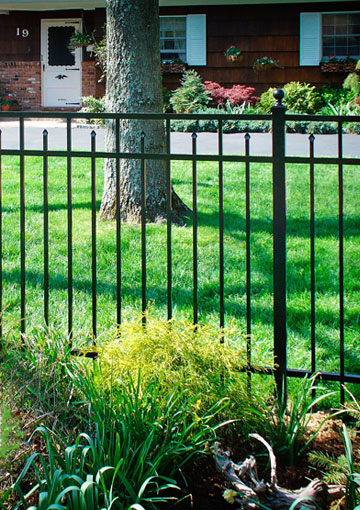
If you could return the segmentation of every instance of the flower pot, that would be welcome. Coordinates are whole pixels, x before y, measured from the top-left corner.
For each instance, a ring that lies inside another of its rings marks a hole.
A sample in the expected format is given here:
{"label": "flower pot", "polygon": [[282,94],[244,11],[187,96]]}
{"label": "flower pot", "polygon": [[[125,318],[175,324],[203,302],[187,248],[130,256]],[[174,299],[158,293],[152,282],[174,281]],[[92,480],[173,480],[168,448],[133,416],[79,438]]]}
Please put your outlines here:
{"label": "flower pot", "polygon": [[162,64],[161,68],[162,74],[182,74],[185,70],[185,65],[181,63],[164,63],[166,64]]}
{"label": "flower pot", "polygon": [[264,63],[264,64],[259,63],[254,66],[254,71],[257,72],[262,72],[267,71],[273,68],[274,67],[272,64],[268,63]]}
{"label": "flower pot", "polygon": [[1,111],[10,111],[11,105],[1,105]]}
{"label": "flower pot", "polygon": [[320,71],[322,72],[329,73],[333,73],[344,72],[344,64],[340,62],[332,62],[334,63],[328,62],[324,62],[320,64]]}
{"label": "flower pot", "polygon": [[243,58],[243,55],[225,55],[227,62],[233,64],[242,62]]}
{"label": "flower pot", "polygon": [[354,72],[356,64],[355,62],[353,63],[349,62],[351,63],[343,63],[343,71],[349,73],[350,73]]}

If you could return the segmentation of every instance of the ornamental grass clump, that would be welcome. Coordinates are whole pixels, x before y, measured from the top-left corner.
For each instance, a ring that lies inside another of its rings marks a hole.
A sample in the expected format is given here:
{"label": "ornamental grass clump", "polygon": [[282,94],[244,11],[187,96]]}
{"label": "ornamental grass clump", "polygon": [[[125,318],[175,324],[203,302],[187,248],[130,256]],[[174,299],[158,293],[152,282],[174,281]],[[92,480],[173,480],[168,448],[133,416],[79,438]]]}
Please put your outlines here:
{"label": "ornamental grass clump", "polygon": [[105,344],[100,354],[102,373],[102,384],[110,387],[113,380],[126,381],[130,375],[135,378],[140,368],[143,382],[160,380],[164,393],[173,391],[174,386],[178,385],[180,391],[187,390],[192,395],[199,395],[196,406],[199,411],[212,405],[222,398],[229,398],[230,402],[226,412],[226,419],[239,419],[244,402],[249,400],[246,389],[247,381],[246,375],[240,372],[246,363],[245,353],[246,339],[242,332],[235,328],[227,328],[222,332],[224,341],[220,343],[221,337],[219,329],[208,326],[196,326],[185,320],[167,322],[148,317],[145,328],[140,320],[122,323],[119,337]]}

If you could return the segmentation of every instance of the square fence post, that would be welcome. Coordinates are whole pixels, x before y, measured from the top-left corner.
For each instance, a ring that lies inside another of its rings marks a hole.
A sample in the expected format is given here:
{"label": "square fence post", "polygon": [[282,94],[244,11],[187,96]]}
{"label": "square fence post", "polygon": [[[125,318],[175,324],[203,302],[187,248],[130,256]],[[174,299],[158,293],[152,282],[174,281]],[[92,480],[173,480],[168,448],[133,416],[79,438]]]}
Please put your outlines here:
{"label": "square fence post", "polygon": [[287,357],[287,338],[286,315],[286,195],[285,172],[285,117],[286,107],[281,103],[285,93],[280,89],[274,90],[274,96],[276,100],[276,105],[271,108],[272,114],[272,139],[273,161],[273,302],[274,324],[274,348],[275,380],[279,399],[283,398],[286,403],[287,386],[286,381]]}

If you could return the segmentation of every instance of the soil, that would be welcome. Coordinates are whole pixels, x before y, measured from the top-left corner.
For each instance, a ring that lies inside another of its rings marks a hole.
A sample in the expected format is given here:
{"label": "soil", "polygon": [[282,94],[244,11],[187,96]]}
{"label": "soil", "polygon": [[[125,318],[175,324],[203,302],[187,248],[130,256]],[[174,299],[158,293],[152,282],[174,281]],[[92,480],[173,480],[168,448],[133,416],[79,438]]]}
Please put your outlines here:
{"label": "soil", "polygon": [[[183,489],[191,494],[173,508],[180,510],[227,510],[235,508],[223,499],[223,491],[230,487],[225,481],[221,474],[217,472],[213,458],[209,456],[194,464],[187,469],[184,474],[188,482],[188,487]],[[292,490],[296,490],[307,486],[311,480],[323,478],[324,473],[314,466],[309,465],[308,456],[304,455],[298,465],[292,467],[278,465],[277,473],[279,486]],[[337,458],[344,453],[344,445],[340,432],[342,428],[342,420],[328,420],[324,425],[309,447],[309,451],[314,451],[327,453]],[[250,442],[239,436],[231,445],[225,445],[231,454],[231,458],[236,462],[242,461],[251,454],[256,456],[261,478],[269,479],[266,467],[261,468],[261,462],[257,455],[259,451],[250,450]],[[355,460],[359,462],[360,438],[360,433],[353,432],[351,437]],[[325,417],[324,411],[313,414],[310,426],[309,433],[316,430]],[[341,509],[344,505],[342,500],[336,509]]]}
{"label": "soil", "polygon": [[[224,500],[223,493],[229,486],[225,481],[221,474],[216,471],[214,460],[210,454],[202,459],[187,467],[183,472],[183,477],[177,482],[182,489],[182,499],[175,505],[171,507],[176,510],[228,510],[235,507]],[[45,447],[41,440],[37,439],[29,445],[26,441],[30,436],[33,429],[39,424],[38,419],[28,414],[19,414],[16,417],[23,431],[23,440],[12,457],[7,459],[7,464],[6,468],[3,462],[0,466],[0,494],[14,482],[24,466],[25,459],[35,451],[44,451]],[[310,465],[306,454],[296,467],[278,466],[277,474],[279,486],[292,490],[299,489],[308,485],[309,481],[318,478],[322,479],[323,473],[318,469]],[[311,444],[310,451],[319,451],[328,453],[336,457],[344,454],[344,448],[340,431],[343,423],[339,420],[328,420]],[[260,478],[268,479],[265,456],[259,456],[261,446],[256,442],[247,440],[241,436],[225,439],[223,445],[230,451],[232,459],[236,462],[243,460],[250,454],[255,455],[258,465]],[[360,439],[360,434],[353,432],[351,439],[356,461],[359,461]],[[315,413],[312,418],[311,428],[315,430],[324,417],[324,413]],[[9,509],[13,508],[13,502],[9,502],[4,508]],[[178,490],[175,495],[179,497]],[[183,479],[187,480],[186,485]]]}

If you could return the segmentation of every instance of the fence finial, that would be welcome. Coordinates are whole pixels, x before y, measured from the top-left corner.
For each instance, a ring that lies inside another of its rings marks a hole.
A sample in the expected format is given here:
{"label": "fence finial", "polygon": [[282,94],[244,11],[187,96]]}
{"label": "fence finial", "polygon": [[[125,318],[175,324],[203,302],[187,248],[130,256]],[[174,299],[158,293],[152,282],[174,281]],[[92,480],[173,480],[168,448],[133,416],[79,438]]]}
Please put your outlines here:
{"label": "fence finial", "polygon": [[283,90],[278,88],[274,90],[273,95],[276,100],[275,108],[276,107],[280,107],[284,108],[284,106],[282,103],[284,96],[285,95]]}

